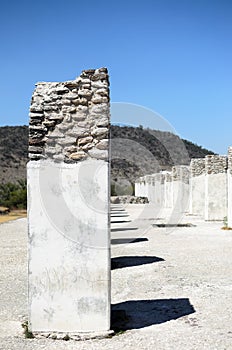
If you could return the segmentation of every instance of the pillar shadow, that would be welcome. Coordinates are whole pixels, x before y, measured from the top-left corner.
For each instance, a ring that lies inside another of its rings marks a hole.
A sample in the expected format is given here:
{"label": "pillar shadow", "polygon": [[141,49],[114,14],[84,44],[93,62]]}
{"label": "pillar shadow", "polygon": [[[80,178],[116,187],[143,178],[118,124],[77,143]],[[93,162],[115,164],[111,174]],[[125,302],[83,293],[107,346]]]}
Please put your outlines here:
{"label": "pillar shadow", "polygon": [[129,228],[126,227],[124,228],[112,228],[111,231],[112,232],[127,231],[138,230],[138,228],[136,227],[127,227]]}
{"label": "pillar shadow", "polygon": [[194,313],[195,309],[187,298],[182,298],[178,299],[170,299],[148,300],[133,300],[111,305],[111,329],[116,330],[114,331],[125,330],[138,329],[150,326],[152,325],[164,323],[171,320],[175,320],[181,317]]}
{"label": "pillar shadow", "polygon": [[111,259],[111,268],[112,270],[127,267],[138,266],[148,264],[152,264],[152,263],[164,261],[164,260],[165,259],[154,256],[119,256],[121,257],[116,257]]}
{"label": "pillar shadow", "polygon": [[115,214],[117,215],[112,214],[109,216],[114,217],[127,217],[130,215],[126,214]]}
{"label": "pillar shadow", "polygon": [[111,243],[112,245],[121,244],[136,243],[148,241],[148,238],[119,238],[115,239],[111,239]]}
{"label": "pillar shadow", "polygon": [[153,227],[164,228],[181,227],[179,228],[192,227],[196,227],[196,225],[190,223],[182,224],[169,224],[159,223],[156,223],[152,224]]}
{"label": "pillar shadow", "polygon": [[125,209],[111,208],[111,211],[114,212],[126,212],[126,210]]}
{"label": "pillar shadow", "polygon": [[123,220],[111,220],[111,223],[128,223],[132,221],[130,220],[125,220],[121,219]]}

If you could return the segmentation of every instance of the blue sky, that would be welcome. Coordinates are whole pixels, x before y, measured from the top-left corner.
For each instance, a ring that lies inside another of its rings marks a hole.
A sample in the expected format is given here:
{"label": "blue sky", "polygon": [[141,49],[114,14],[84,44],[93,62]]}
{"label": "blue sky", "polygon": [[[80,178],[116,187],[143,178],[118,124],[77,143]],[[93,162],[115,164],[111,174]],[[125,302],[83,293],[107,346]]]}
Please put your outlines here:
{"label": "blue sky", "polygon": [[[33,1],[23,0],[19,1],[3,0],[0,6],[1,53],[0,58],[0,94],[1,98],[0,125],[22,125],[28,123],[28,111],[34,86],[37,81],[60,81],[74,79],[84,69],[106,66],[109,70],[111,85],[111,102],[125,102],[134,103],[155,111],[169,122],[180,136],[222,154],[227,153],[227,147],[232,144],[231,132],[232,128],[232,4],[231,0],[175,0],[111,1],[47,0]],[[134,115],[134,125],[143,124],[143,116]],[[155,126],[154,120],[145,120],[145,126]],[[117,118],[113,117],[113,122],[117,122]]]}

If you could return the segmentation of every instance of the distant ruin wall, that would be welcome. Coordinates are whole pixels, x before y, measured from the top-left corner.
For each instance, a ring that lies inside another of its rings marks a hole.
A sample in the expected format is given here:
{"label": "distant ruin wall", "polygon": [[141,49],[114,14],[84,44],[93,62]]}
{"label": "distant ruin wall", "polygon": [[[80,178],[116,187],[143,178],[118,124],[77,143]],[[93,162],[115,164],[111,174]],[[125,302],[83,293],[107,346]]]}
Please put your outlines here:
{"label": "distant ruin wall", "polygon": [[182,213],[187,212],[189,209],[189,177],[190,175],[188,166],[178,165],[180,166],[174,166],[172,169],[173,187],[172,185],[173,195],[173,209],[175,213],[174,217],[180,217],[178,216]]}
{"label": "distant ruin wall", "polygon": [[228,160],[227,156],[215,155],[208,155],[207,157],[206,155],[205,162],[206,174],[210,175],[213,174],[225,174],[228,168]]}
{"label": "distant ruin wall", "polygon": [[165,176],[164,183],[164,207],[167,208],[172,208],[173,204],[173,192],[172,173],[170,172],[166,172],[164,176]]}
{"label": "distant ruin wall", "polygon": [[227,196],[228,202],[228,215],[227,213],[228,219],[228,226],[232,228],[232,147],[229,147],[228,154],[228,198]]}
{"label": "distant ruin wall", "polygon": [[154,202],[154,185],[155,187],[154,176],[152,175],[148,175],[144,177],[145,181],[146,193],[145,191],[146,196],[144,197],[147,197],[149,202],[152,203]]}
{"label": "distant ruin wall", "polygon": [[227,178],[228,160],[227,156],[211,155],[205,157],[206,165],[205,192],[205,220],[223,220],[226,215],[227,217]]}
{"label": "distant ruin wall", "polygon": [[196,159],[191,159],[190,168],[191,177],[197,177],[195,176],[205,175],[205,158],[194,158]]}
{"label": "distant ruin wall", "polygon": [[[173,214],[173,221],[180,217],[180,213],[188,212],[193,215],[197,215],[202,217],[206,220],[215,220],[222,221],[228,216],[228,225],[232,228],[232,147],[230,147],[228,156],[214,155],[209,155],[204,158],[194,159],[191,160],[190,167],[181,165],[177,165],[172,168],[172,172],[165,172],[152,175],[153,182],[152,197],[156,207],[172,208]],[[146,177],[143,177],[144,188],[146,188]],[[144,195],[143,189],[140,195]]]}
{"label": "distant ruin wall", "polygon": [[197,159],[192,159],[190,165],[190,214],[202,216],[204,219],[205,213],[205,158],[201,158]]}

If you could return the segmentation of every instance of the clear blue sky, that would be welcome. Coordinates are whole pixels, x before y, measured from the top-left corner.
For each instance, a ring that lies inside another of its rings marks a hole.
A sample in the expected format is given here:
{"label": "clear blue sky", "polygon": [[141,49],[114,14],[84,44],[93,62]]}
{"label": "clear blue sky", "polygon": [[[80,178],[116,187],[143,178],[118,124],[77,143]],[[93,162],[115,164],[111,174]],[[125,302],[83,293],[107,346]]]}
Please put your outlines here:
{"label": "clear blue sky", "polygon": [[[1,98],[0,125],[22,125],[28,123],[28,110],[34,85],[38,81],[61,81],[75,78],[84,69],[105,66],[109,69],[111,84],[111,101],[116,102],[128,102],[138,104],[154,110],[167,119],[181,137],[185,138],[222,154],[227,153],[227,148],[232,142],[232,0],[145,0],[141,1],[119,0],[115,1],[45,0],[36,1],[28,0],[2,0],[0,7],[0,23],[1,43],[0,66],[0,94]],[[134,124],[142,124],[142,117],[135,116]]]}

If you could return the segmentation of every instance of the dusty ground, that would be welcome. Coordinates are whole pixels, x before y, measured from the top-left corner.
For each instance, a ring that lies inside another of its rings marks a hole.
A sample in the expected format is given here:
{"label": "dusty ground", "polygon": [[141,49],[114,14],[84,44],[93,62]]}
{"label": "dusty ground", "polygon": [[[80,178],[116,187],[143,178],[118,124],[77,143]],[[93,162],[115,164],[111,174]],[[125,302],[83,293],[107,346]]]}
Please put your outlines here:
{"label": "dusty ground", "polygon": [[[0,350],[35,350],[45,349],[49,350],[94,349],[122,349],[126,350],[139,349],[155,349],[162,350],[170,349],[185,350],[206,349],[213,350],[232,349],[232,326],[231,322],[232,310],[232,232],[221,230],[222,223],[205,223],[191,216],[183,218],[183,222],[189,222],[197,226],[170,229],[151,227],[152,219],[152,207],[146,205],[146,210],[140,210],[145,206],[137,205],[129,205],[124,209],[119,206],[113,206],[112,211],[112,288],[113,318],[123,314],[118,314],[116,310],[124,310],[124,316],[114,321],[114,326],[123,331],[110,339],[84,341],[80,342],[26,339],[22,337],[20,322],[22,315],[27,315],[26,284],[27,271],[26,264],[26,233],[27,227],[26,218],[0,225],[1,244],[0,249]],[[161,215],[160,222],[164,222]]]}

